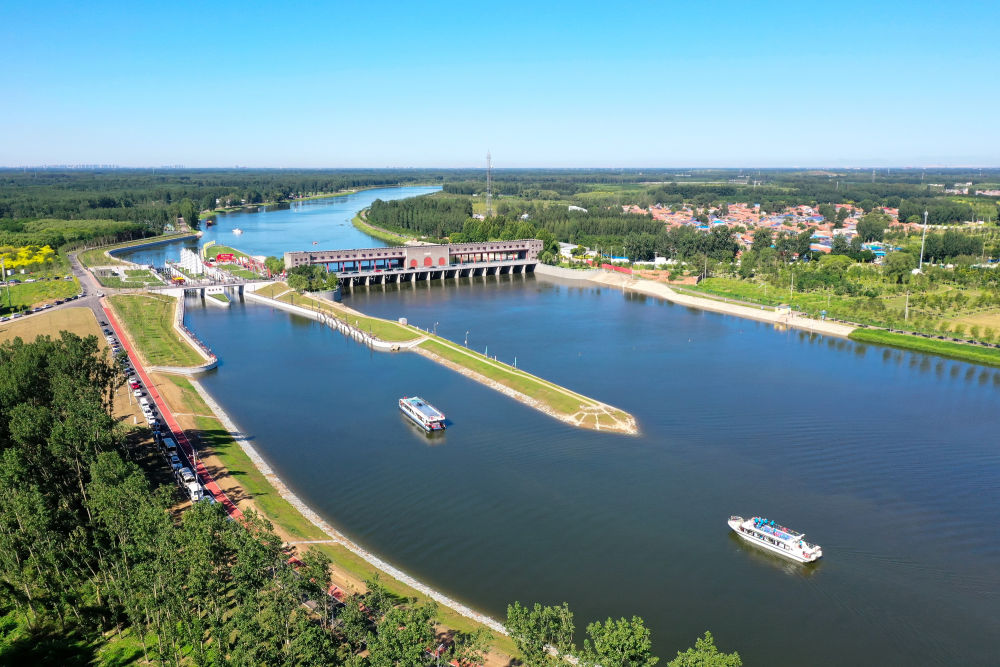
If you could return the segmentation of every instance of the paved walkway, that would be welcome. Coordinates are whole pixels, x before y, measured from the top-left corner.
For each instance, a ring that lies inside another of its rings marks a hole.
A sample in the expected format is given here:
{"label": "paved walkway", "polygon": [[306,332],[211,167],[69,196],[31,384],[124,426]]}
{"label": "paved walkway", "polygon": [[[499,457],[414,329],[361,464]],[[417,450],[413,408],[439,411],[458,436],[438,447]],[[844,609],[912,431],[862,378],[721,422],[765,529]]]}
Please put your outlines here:
{"label": "paved walkway", "polygon": [[211,475],[201,460],[195,456],[195,449],[169,409],[166,402],[158,392],[141,363],[140,358],[127,337],[123,328],[115,317],[112,310],[102,302],[101,307],[104,314],[127,353],[133,366],[167,426],[171,431],[188,463],[196,460],[195,471],[205,488],[218,502],[222,503],[230,517],[241,520],[243,513],[225,493]]}

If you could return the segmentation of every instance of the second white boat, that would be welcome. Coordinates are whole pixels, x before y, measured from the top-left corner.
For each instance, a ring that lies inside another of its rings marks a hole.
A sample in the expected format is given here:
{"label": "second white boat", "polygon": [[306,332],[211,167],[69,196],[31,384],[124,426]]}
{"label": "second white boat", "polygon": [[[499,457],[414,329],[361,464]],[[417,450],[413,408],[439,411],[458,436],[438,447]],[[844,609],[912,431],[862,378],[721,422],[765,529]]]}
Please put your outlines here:
{"label": "second white boat", "polygon": [[805,535],[782,526],[771,520],[757,516],[747,519],[734,515],[729,518],[728,525],[740,538],[754,545],[801,563],[809,563],[818,560],[823,555],[821,546],[810,544],[804,540]]}

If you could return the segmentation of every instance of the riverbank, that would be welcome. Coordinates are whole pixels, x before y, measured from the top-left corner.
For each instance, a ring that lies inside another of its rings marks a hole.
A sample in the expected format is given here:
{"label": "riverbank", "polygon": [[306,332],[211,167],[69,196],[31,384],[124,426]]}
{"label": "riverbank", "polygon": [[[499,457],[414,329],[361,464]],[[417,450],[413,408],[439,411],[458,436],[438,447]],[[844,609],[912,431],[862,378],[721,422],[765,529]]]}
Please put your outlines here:
{"label": "riverbank", "polygon": [[436,242],[423,240],[417,237],[407,235],[392,231],[373,225],[367,221],[367,208],[358,212],[352,219],[352,225],[361,232],[390,244],[397,245],[408,245],[412,246],[425,245],[430,245]]}
{"label": "riverbank", "polygon": [[331,325],[327,318],[332,318],[343,332],[376,349],[387,351],[413,351],[549,416],[579,428],[631,435],[640,432],[635,418],[626,411],[577,393],[493,358],[486,356],[419,328],[369,316],[336,302],[300,295],[283,283],[274,283],[254,292],[249,298],[310,317]]}
{"label": "riverbank", "polygon": [[111,253],[122,250],[132,250],[143,247],[154,246],[186,239],[200,237],[201,232],[185,232],[180,233],[148,237],[143,239],[76,251],[78,260],[87,268],[98,266],[125,266],[135,264],[115,257]]}
{"label": "riverbank", "polygon": [[366,209],[354,215],[351,222],[353,226],[364,233],[377,239],[396,245],[409,245],[421,243],[417,239],[392,232],[368,223],[365,218]]}
{"label": "riverbank", "polygon": [[[585,274],[579,279],[601,285],[617,287],[660,298],[681,305],[768,323],[778,326],[791,327],[843,338],[847,338],[856,327],[834,322],[811,319],[788,312],[761,309],[679,293],[663,283],[635,279],[621,273],[603,272],[596,274],[588,272],[580,272]],[[546,265],[540,264],[534,269],[537,274],[565,278],[562,272],[552,272]]]}
{"label": "riverbank", "polygon": [[936,355],[966,362],[996,367],[1000,367],[1000,349],[973,346],[968,344],[927,338],[875,329],[856,329],[848,337],[854,341],[894,347],[910,351]]}
{"label": "riverbank", "polygon": [[275,533],[288,545],[296,550],[317,549],[331,557],[331,583],[349,594],[366,592],[365,581],[381,574],[389,575],[390,579],[382,578],[381,583],[394,595],[439,603],[436,619],[450,631],[470,633],[481,627],[489,628],[496,636],[486,662],[488,667],[507,666],[516,649],[499,622],[431,588],[352,541],[323,519],[288,488],[240,431],[226,412],[196,380],[176,376],[150,375],[159,395],[165,401],[179,428],[198,444],[199,460],[224,495],[240,513],[255,511],[272,523]]}

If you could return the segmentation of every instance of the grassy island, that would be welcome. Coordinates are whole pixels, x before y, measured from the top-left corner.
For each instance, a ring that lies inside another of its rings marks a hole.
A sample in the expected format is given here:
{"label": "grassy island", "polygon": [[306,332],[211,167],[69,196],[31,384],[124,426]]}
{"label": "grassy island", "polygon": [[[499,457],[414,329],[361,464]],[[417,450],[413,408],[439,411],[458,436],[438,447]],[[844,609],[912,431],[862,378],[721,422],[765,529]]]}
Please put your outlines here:
{"label": "grassy island", "polygon": [[491,387],[558,419],[582,428],[630,434],[637,433],[635,418],[626,412],[577,393],[447,340],[412,326],[406,326],[384,319],[366,316],[345,306],[303,295],[292,290],[284,283],[275,283],[258,290],[256,294],[294,305],[325,313],[382,341],[405,344],[411,349],[476,381]]}

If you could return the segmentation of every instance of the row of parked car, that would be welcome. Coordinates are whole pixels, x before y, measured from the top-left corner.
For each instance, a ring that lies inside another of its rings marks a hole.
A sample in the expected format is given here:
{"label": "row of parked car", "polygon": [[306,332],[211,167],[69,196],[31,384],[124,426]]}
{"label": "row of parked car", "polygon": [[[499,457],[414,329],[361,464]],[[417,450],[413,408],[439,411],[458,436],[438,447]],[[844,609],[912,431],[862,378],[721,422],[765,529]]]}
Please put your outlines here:
{"label": "row of parked car", "polygon": [[187,464],[185,453],[179,450],[172,433],[160,419],[154,402],[150,400],[140,379],[130,364],[127,355],[120,354],[122,347],[111,328],[104,328],[103,332],[111,349],[126,375],[126,380],[144,415],[146,421],[153,433],[155,442],[170,467],[176,481],[193,503],[203,500],[214,503],[215,499],[210,493],[206,493],[198,477]]}
{"label": "row of parked car", "polygon": [[[63,299],[59,299],[51,303],[11,314],[12,315],[0,317],[0,322],[5,322],[23,317],[27,315],[44,311],[58,305],[78,299],[87,295],[85,287],[80,293],[66,297]],[[18,282],[12,279],[6,283],[11,284]],[[5,283],[0,282],[0,286]]]}

